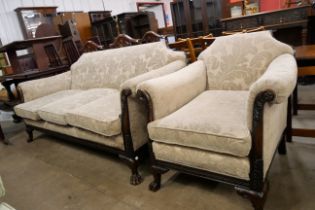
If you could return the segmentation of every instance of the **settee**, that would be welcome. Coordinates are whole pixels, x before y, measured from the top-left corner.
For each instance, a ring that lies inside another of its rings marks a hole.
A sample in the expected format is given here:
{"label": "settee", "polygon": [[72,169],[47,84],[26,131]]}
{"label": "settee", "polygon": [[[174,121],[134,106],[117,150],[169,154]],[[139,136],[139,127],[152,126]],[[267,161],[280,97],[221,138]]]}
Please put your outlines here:
{"label": "settee", "polygon": [[276,149],[281,155],[286,153],[285,140],[291,138],[289,98],[296,84],[297,78],[297,67],[292,48],[274,39],[268,31],[245,34],[239,34],[216,38],[215,42],[200,54],[197,61],[171,74],[145,81],[137,87],[139,97],[147,103],[149,116],[148,131],[150,140],[149,145],[151,157],[151,166],[154,179],[150,186],[151,191],[157,191],[161,184],[161,175],[169,169],[176,170],[185,173],[206,178],[233,185],[238,192],[251,200],[255,210],[262,210],[268,189],[268,174]]}
{"label": "settee", "polygon": [[131,184],[135,185],[141,183],[141,177],[138,171],[138,159],[137,152],[147,141],[145,107],[136,97],[135,91],[138,84],[148,79],[171,73],[180,69],[186,65],[186,59],[183,53],[173,51],[166,46],[164,42],[157,42],[141,45],[100,51],[83,54],[77,62],[72,65],[70,71],[54,76],[26,82],[19,84],[18,88],[24,101],[25,102],[14,107],[15,113],[24,120],[29,137],[29,141],[33,141],[33,133],[34,129],[57,135],[63,138],[91,146],[98,147],[117,154],[128,164],[132,171]]}

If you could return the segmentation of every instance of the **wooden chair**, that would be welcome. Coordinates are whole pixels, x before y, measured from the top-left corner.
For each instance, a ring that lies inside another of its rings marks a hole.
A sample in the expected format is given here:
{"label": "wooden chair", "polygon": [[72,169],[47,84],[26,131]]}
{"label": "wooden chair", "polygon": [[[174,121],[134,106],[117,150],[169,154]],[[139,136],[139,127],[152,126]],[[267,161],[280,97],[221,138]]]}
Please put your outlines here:
{"label": "wooden chair", "polygon": [[81,54],[80,53],[77,47],[77,46],[73,40],[72,37],[68,37],[68,38],[63,39],[63,47],[67,57],[69,64],[70,65],[71,65],[78,60]]}
{"label": "wooden chair", "polygon": [[188,43],[188,49],[190,46],[192,52],[189,54],[192,62],[196,61],[199,54],[209,46],[212,44],[215,39],[212,34],[209,34],[209,35],[197,37],[198,38],[190,38],[182,39],[178,39],[179,41],[188,40],[186,41],[191,43]]}
{"label": "wooden chair", "polygon": [[260,26],[260,27],[248,29],[244,29],[240,31],[224,31],[223,30],[222,35],[226,36],[227,35],[231,35],[241,33],[250,33],[254,32],[263,31],[265,30],[265,27],[264,26]]}
{"label": "wooden chair", "polygon": [[181,39],[173,43],[169,43],[168,45],[171,49],[175,49],[176,50],[185,52],[186,55],[190,63],[191,63],[197,60],[195,52],[191,41],[189,40],[191,39]]}
{"label": "wooden chair", "polygon": [[83,52],[91,52],[101,50],[105,49],[104,48],[103,46],[98,44],[91,40],[90,40],[86,42],[83,48]]}
{"label": "wooden chair", "polygon": [[167,40],[165,36],[157,34],[157,33],[153,31],[150,31],[146,32],[140,41],[141,44],[153,42],[158,42],[162,40]]}
{"label": "wooden chair", "polygon": [[119,35],[115,38],[114,42],[109,45],[110,48],[118,48],[128,46],[137,45],[139,44],[139,40],[137,39],[135,39],[125,34],[121,34]]}
{"label": "wooden chair", "polygon": [[52,44],[48,44],[44,46],[44,49],[47,56],[49,60],[49,65],[50,67],[54,67],[63,65],[61,61],[60,57],[56,50],[55,46]]}
{"label": "wooden chair", "polygon": [[[315,76],[315,45],[303,45],[295,48],[295,57],[297,61],[298,67],[298,77],[313,76]],[[305,110],[314,111],[315,109],[315,104],[312,104],[298,103],[298,83],[293,93],[293,114],[296,115],[298,114],[298,110]],[[315,137],[315,125],[313,129],[292,128],[292,135],[294,136],[311,137]],[[289,139],[290,143],[291,139]]]}

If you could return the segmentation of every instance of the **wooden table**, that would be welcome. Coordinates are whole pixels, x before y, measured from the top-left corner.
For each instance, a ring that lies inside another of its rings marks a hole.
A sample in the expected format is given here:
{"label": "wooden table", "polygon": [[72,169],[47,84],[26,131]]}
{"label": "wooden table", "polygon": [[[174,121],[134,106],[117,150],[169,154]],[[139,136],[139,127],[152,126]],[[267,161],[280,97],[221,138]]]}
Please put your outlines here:
{"label": "wooden table", "polygon": [[[39,70],[37,69],[15,74],[2,76],[0,77],[0,81],[2,84],[6,89],[8,93],[9,98],[8,105],[13,108],[13,106],[17,105],[17,104],[22,102],[22,100],[20,97],[16,98],[11,91],[10,87],[12,83],[13,84],[17,86],[19,83],[30,80],[35,79],[46,77],[61,73],[69,70],[70,69],[68,65],[63,65],[65,66],[61,66],[47,69],[48,70]],[[0,141],[2,141],[6,144],[9,144],[8,140],[5,139],[0,123]]]}
{"label": "wooden table", "polygon": [[[3,46],[0,48],[0,52],[6,52],[8,56],[10,64],[11,64],[13,72],[14,73],[18,74],[23,72],[23,70],[20,65],[16,51],[34,47],[34,45],[49,43],[62,38],[59,34],[58,36],[53,36],[38,38],[23,40],[19,41],[15,41]],[[36,63],[37,63],[37,67],[42,65],[39,65],[40,60],[47,57],[46,55],[40,54],[36,54],[36,51],[34,51]]]}
{"label": "wooden table", "polygon": [[[298,65],[298,77],[308,76],[312,75],[315,76],[315,45],[301,45],[303,46],[296,47],[295,50],[295,55]],[[315,110],[315,104],[299,104],[298,101],[298,83],[293,94],[293,114],[296,115],[298,114],[298,110]],[[315,127],[314,125],[314,129],[292,129],[292,135],[294,136],[311,137],[315,137]]]}

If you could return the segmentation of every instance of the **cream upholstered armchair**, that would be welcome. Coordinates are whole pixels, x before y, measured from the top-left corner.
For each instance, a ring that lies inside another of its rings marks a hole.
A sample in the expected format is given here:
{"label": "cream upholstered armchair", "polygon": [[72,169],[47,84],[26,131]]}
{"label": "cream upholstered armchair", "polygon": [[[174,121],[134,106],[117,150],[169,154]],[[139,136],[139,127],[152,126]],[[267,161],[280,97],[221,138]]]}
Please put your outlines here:
{"label": "cream upholstered armchair", "polygon": [[280,154],[286,154],[285,137],[289,135],[287,131],[287,122],[288,99],[296,83],[297,77],[297,69],[292,48],[274,39],[268,31],[248,34],[239,34],[217,38],[215,42],[199,56],[197,61],[174,73],[159,78],[146,81],[138,86],[138,96],[147,103],[149,110],[149,118],[148,130],[150,141],[152,172],[155,180],[150,184],[150,190],[155,191],[160,189],[161,175],[169,169],[173,169],[182,172],[211,179],[233,185],[239,193],[249,198],[256,210],[262,209],[267,186],[267,174],[277,147]]}

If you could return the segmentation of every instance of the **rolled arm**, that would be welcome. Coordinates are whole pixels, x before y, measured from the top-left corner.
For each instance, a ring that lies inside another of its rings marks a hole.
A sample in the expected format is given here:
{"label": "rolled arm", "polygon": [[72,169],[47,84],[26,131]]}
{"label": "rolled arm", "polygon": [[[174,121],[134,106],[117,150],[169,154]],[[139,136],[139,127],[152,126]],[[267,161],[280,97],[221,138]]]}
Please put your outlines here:
{"label": "rolled arm", "polygon": [[21,83],[18,86],[19,91],[23,98],[24,102],[30,101],[40,97],[54,93],[59,91],[64,90],[70,89],[71,81],[71,73],[72,72],[68,71],[67,72],[53,76],[45,78],[34,80],[29,81]]}
{"label": "rolled arm", "polygon": [[161,118],[175,111],[182,106],[190,101],[206,89],[206,71],[204,63],[202,61],[198,61],[174,73],[167,75],[154,79],[149,80],[142,83],[137,86],[137,90],[139,94],[143,93],[147,94],[150,99],[152,106],[151,114],[154,120]]}
{"label": "rolled arm", "polygon": [[283,54],[274,59],[267,69],[265,73],[255,82],[251,86],[249,90],[249,97],[247,103],[247,125],[251,130],[252,124],[252,120],[254,104],[255,98],[261,93],[265,91],[271,91],[275,96],[271,103],[281,104],[286,101],[293,91],[296,85],[297,79],[297,66],[295,58],[290,54]]}
{"label": "rolled arm", "polygon": [[132,78],[124,82],[121,86],[121,90],[128,89],[129,89],[132,91],[132,95],[135,96],[136,94],[136,89],[137,85],[144,81],[155,78],[172,73],[186,66],[186,62],[182,60],[179,60],[172,62],[162,67],[148,72]]}

